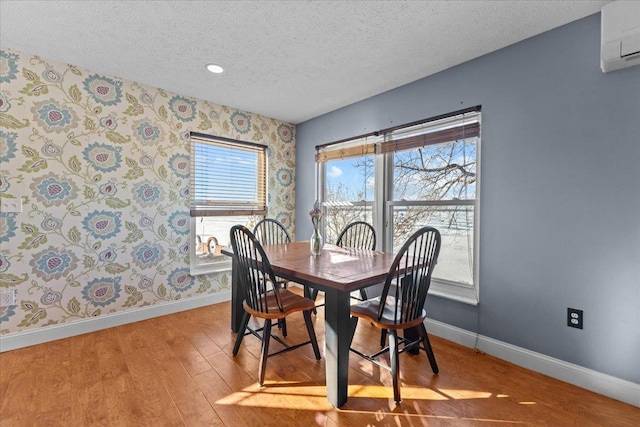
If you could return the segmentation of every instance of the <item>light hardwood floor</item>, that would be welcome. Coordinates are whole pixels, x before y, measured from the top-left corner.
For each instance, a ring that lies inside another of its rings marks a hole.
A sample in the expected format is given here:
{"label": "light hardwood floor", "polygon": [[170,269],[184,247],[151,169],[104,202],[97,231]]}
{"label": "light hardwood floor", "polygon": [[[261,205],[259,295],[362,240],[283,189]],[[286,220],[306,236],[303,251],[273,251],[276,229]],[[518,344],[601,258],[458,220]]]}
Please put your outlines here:
{"label": "light hardwood floor", "polygon": [[[268,360],[265,388],[257,385],[258,361],[260,341],[247,335],[237,357],[231,355],[235,335],[230,332],[230,303],[222,303],[0,354],[0,426],[11,426],[366,426],[640,426],[640,409],[541,375],[433,336],[431,340],[440,369],[439,375],[432,374],[425,354],[401,356],[400,365],[403,401],[397,407],[394,402],[390,374],[353,355],[350,360],[348,404],[339,410],[331,407],[325,397],[324,359],[316,363],[310,345]],[[375,350],[379,339],[379,331],[361,321],[353,344]],[[303,340],[305,331],[301,313],[288,319],[289,341]],[[323,344],[323,311],[320,307],[314,321],[321,349]]]}

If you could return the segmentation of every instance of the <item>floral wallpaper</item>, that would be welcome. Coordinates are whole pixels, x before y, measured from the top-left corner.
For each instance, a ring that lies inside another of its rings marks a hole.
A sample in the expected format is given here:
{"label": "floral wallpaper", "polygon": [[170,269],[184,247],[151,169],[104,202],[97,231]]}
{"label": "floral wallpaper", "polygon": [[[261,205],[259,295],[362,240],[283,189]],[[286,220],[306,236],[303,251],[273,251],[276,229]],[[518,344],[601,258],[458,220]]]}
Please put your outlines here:
{"label": "floral wallpaper", "polygon": [[0,48],[0,199],[22,199],[23,208],[21,213],[0,212],[0,291],[17,290],[17,305],[0,308],[0,335],[18,332],[228,290],[231,282],[229,273],[189,276],[189,247],[190,241],[189,194],[190,157],[189,130],[266,144],[268,148],[269,216],[276,218],[294,232],[294,213],[295,127],[291,124],[154,88],[5,48]]}

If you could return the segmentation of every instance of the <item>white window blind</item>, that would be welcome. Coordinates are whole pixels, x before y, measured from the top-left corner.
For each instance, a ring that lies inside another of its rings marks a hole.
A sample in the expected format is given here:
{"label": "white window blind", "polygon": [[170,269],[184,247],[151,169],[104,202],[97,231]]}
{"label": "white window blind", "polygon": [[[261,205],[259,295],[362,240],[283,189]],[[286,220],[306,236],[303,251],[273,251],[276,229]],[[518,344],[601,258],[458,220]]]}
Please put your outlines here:
{"label": "white window blind", "polygon": [[191,209],[190,213],[192,217],[219,216],[266,215],[266,146],[262,145],[206,135],[193,132],[190,134],[191,144],[191,166],[192,176],[190,182]]}

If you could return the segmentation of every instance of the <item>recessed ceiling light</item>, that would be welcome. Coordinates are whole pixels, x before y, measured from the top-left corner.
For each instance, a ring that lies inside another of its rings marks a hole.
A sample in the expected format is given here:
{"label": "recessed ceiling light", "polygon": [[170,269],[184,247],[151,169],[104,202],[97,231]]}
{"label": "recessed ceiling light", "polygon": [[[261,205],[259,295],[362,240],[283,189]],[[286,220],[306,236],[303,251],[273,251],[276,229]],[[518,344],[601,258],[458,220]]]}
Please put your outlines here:
{"label": "recessed ceiling light", "polygon": [[214,73],[218,74],[223,72],[224,71],[222,67],[216,64],[207,64],[206,67],[207,70],[213,73]]}

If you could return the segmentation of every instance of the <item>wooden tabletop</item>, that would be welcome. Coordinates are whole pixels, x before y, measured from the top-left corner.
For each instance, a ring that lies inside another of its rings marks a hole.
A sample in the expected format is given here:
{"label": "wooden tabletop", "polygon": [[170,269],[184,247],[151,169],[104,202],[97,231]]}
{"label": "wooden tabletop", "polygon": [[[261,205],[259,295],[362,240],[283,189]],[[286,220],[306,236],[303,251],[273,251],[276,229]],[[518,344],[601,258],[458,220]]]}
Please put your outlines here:
{"label": "wooden tabletop", "polygon": [[[322,288],[330,288],[349,292],[384,281],[396,255],[390,253],[341,247],[331,244],[325,244],[319,256],[311,256],[308,240],[283,244],[263,246],[266,254],[276,275],[283,278],[305,284],[316,285]],[[226,248],[222,251],[227,255],[232,255],[232,248]]]}
{"label": "wooden tabletop", "polygon": [[349,292],[383,281],[386,276],[395,257],[395,254],[349,248],[344,248],[330,244],[325,244],[319,256],[314,256],[310,254],[309,242],[304,241],[285,244],[264,246],[265,252],[276,274],[287,279],[301,283],[312,284]]}

